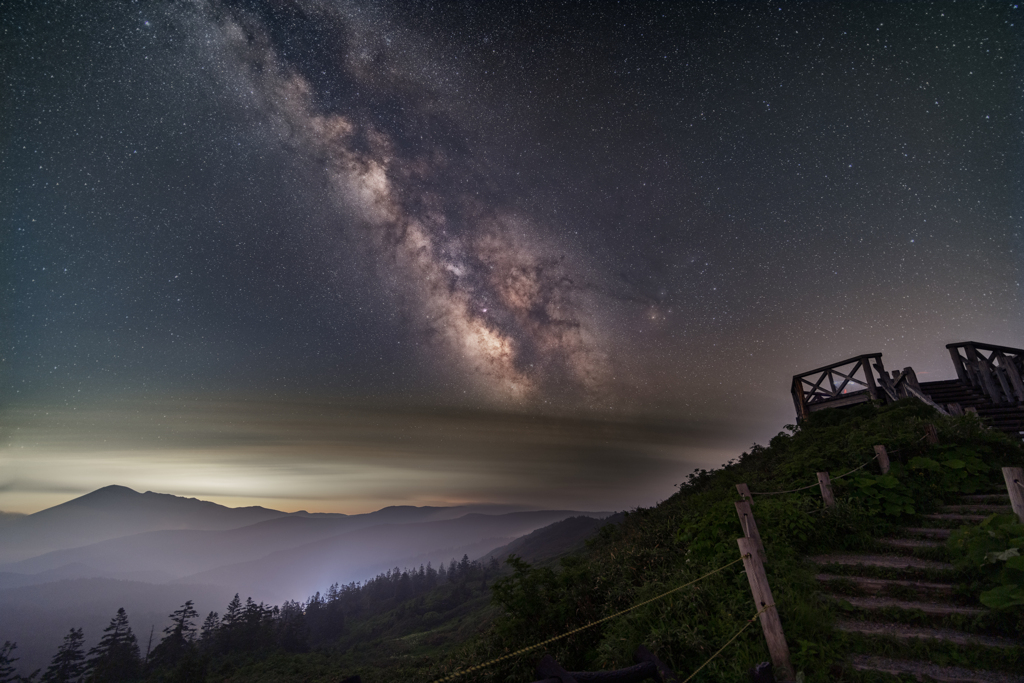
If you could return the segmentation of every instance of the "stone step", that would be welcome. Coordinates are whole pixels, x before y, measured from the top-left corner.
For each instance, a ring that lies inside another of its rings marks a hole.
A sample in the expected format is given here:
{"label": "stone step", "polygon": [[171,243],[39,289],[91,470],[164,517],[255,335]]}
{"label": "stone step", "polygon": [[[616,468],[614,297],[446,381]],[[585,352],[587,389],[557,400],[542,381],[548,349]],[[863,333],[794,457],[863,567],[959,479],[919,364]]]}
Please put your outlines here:
{"label": "stone step", "polygon": [[838,619],[835,627],[841,631],[869,636],[881,636],[902,639],[938,640],[959,645],[972,646],[981,646],[993,648],[1007,648],[1021,646],[1021,642],[1010,638],[972,634],[945,628],[932,628],[890,623],[884,623],[845,619]]}
{"label": "stone step", "polygon": [[930,548],[943,547],[944,543],[936,540],[912,538],[882,538],[877,540],[883,544],[890,547],[910,550],[922,548]]}
{"label": "stone step", "polygon": [[1007,673],[966,669],[961,667],[942,666],[928,662],[892,659],[875,655],[853,655],[850,660],[854,668],[861,671],[877,671],[895,676],[906,675],[912,676],[919,681],[928,680],[944,683],[1021,683],[1022,676]]}
{"label": "stone step", "polygon": [[844,600],[855,607],[863,609],[879,610],[891,607],[907,610],[918,610],[930,616],[941,616],[960,615],[977,616],[987,612],[984,608],[957,606],[945,603],[926,601],[914,601],[875,596],[865,597],[843,596],[832,596],[838,600]]}
{"label": "stone step", "polygon": [[884,555],[852,553],[838,553],[808,557],[810,561],[822,566],[830,564],[835,564],[847,566],[859,566],[901,569],[939,570],[953,571],[954,566],[949,563],[922,559],[911,556]]}
{"label": "stone step", "polygon": [[892,587],[896,587],[914,590],[919,596],[930,597],[947,597],[953,594],[954,588],[953,584],[895,579],[881,579],[868,577],[835,575],[822,573],[815,576],[819,582],[840,581],[849,581],[854,583],[862,592],[875,595],[887,592]]}
{"label": "stone step", "polygon": [[973,504],[949,505],[942,506],[942,511],[953,513],[966,513],[975,512],[982,513],[989,515],[996,513],[1009,513],[1013,511],[1009,504],[1005,505],[975,503]]}
{"label": "stone step", "polygon": [[905,528],[904,531],[909,534],[915,536],[919,536],[928,538],[943,539],[949,538],[952,530],[945,528]]}

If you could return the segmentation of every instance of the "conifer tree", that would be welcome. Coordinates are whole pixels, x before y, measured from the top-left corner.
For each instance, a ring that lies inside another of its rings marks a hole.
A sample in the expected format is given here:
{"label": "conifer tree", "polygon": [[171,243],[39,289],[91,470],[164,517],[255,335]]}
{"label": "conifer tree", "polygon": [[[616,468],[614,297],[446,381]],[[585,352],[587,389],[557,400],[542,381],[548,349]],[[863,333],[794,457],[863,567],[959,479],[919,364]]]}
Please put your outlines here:
{"label": "conifer tree", "polygon": [[7,683],[17,681],[21,678],[14,673],[15,669],[13,663],[19,659],[10,655],[17,647],[16,642],[6,641],[0,648],[0,683]]}
{"label": "conifer tree", "polygon": [[242,607],[238,592],[236,593],[230,602],[222,618],[222,622],[224,626],[230,627],[236,624],[241,619],[242,613]]}
{"label": "conifer tree", "polygon": [[65,635],[64,640],[42,678],[42,683],[77,683],[82,680],[86,669],[83,645],[84,637],[82,629],[71,628],[69,633]]}
{"label": "conifer tree", "polygon": [[141,661],[138,643],[132,631],[125,611],[122,606],[117,612],[104,632],[99,644],[90,650],[87,662],[90,683],[120,683],[137,679],[141,671]]}
{"label": "conifer tree", "polygon": [[191,650],[195,637],[195,629],[192,621],[199,615],[193,607],[193,601],[189,600],[169,616],[172,621],[171,625],[164,629],[165,637],[153,651],[150,657],[150,662],[157,666],[170,668],[176,666],[181,659]]}
{"label": "conifer tree", "polygon": [[202,626],[199,639],[201,643],[208,643],[213,640],[220,625],[219,622],[219,616],[217,612],[211,611],[207,616]]}

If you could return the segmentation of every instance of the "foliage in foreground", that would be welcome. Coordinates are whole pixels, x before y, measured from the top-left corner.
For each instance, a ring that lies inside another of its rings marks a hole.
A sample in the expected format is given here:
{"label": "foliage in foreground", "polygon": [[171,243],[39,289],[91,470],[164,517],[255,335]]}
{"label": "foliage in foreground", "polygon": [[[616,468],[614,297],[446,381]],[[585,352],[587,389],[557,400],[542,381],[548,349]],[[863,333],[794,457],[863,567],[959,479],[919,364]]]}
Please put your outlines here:
{"label": "foliage in foreground", "polygon": [[[742,533],[733,503],[739,499],[734,485],[745,482],[755,492],[791,490],[814,484],[816,471],[830,471],[839,505],[823,510],[817,487],[779,496],[755,496],[754,511],[768,554],[767,572],[797,668],[810,681],[867,680],[867,675],[846,668],[845,661],[855,643],[831,628],[840,607],[821,600],[811,566],[802,558],[831,550],[872,550],[878,538],[963,494],[983,491],[1002,481],[999,467],[1020,464],[1024,458],[1021,447],[1001,434],[983,429],[975,417],[945,418],[914,400],[885,407],[865,406],[817,413],[800,428],[791,428],[717,471],[696,471],[675,495],[654,509],[632,511],[619,527],[608,527],[590,544],[589,553],[563,561],[560,571],[517,564],[513,575],[496,583],[495,597],[505,612],[473,654],[480,660],[572,629],[628,607],[702,575],[739,557],[736,540]],[[548,648],[568,670],[595,670],[628,666],[635,647],[644,643],[683,676],[689,675],[745,624],[756,611],[741,567],[734,566],[670,597],[553,644]],[[751,665],[770,658],[756,623],[695,677],[699,681],[744,680]],[[928,657],[1011,670],[1024,664],[1020,650],[1010,651],[995,661],[935,644]],[[530,681],[534,657],[525,657],[477,677],[489,681]],[[882,475],[873,463],[846,477],[837,478],[869,461],[875,444],[886,445],[893,463],[889,474]],[[991,586],[991,579],[964,565],[958,580],[977,589]],[[923,440],[926,422],[936,424],[942,446],[932,447]],[[1015,619],[996,621],[993,629],[1012,632]],[[888,643],[876,647],[899,650],[900,645]]]}

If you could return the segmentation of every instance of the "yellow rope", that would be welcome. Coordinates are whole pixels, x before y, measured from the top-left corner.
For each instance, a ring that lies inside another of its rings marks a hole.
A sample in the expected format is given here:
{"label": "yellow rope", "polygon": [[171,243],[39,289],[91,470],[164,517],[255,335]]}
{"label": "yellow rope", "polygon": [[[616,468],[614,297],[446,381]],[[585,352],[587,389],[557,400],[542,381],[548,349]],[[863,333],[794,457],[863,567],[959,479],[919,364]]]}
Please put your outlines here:
{"label": "yellow rope", "polygon": [[632,606],[619,612],[592,622],[562,634],[472,667],[462,671],[458,671],[447,676],[436,680],[432,683],[444,683],[465,675],[517,656],[582,631],[599,624],[627,613],[649,603],[653,602],[694,584],[733,565],[743,561],[747,554],[740,558],[687,583],[670,590],[662,594]]}
{"label": "yellow rope", "polygon": [[690,675],[683,683],[687,683],[712,661],[734,641],[764,612],[771,607],[775,607],[773,603],[766,606],[756,614],[716,652]]}
{"label": "yellow rope", "polygon": [[[815,483],[804,487],[790,490],[767,492],[750,492],[751,495],[776,495],[797,492],[818,487],[820,483]],[[838,476],[830,478],[833,481],[845,477],[865,467],[878,458],[877,454],[866,462],[850,471]],[[893,451],[894,453],[899,451]]]}

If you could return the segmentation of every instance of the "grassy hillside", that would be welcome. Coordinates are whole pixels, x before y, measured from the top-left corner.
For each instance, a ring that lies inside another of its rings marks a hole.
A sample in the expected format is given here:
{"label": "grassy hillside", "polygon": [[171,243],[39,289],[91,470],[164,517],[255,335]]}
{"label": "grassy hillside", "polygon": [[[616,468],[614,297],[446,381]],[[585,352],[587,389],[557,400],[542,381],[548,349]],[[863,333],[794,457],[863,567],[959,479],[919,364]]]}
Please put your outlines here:
{"label": "grassy hillside", "polygon": [[[786,490],[814,484],[816,471],[829,471],[834,478],[869,461],[875,444],[887,445],[893,460],[891,475],[882,477],[875,463],[834,483],[838,506],[825,511],[816,487],[788,495],[755,497],[755,516],[768,553],[767,571],[797,670],[809,681],[866,680],[876,675],[853,671],[846,663],[852,652],[885,653],[1006,671],[1024,670],[1024,657],[1019,647],[999,652],[948,644],[910,645],[895,640],[859,638],[833,630],[833,623],[844,605],[822,600],[807,555],[832,550],[875,550],[879,537],[962,494],[983,491],[1003,482],[998,468],[1024,462],[1023,449],[1002,434],[983,429],[975,417],[944,418],[914,400],[885,407],[866,406],[818,413],[799,429],[792,428],[719,470],[695,472],[673,497],[653,509],[633,511],[618,527],[606,527],[586,552],[563,560],[559,571],[522,565],[495,587],[495,598],[503,613],[490,631],[451,659],[421,673],[422,680],[511,651],[629,607],[738,558],[736,539],[742,534],[734,507],[737,483],[747,483],[753,492]],[[684,677],[697,668],[756,612],[745,577],[736,565],[682,592],[547,647],[568,670],[596,670],[630,665],[635,646],[644,643]],[[695,678],[704,681],[744,680],[751,665],[769,658],[759,626],[753,626]],[[538,653],[493,668],[466,680],[530,681]],[[978,631],[1020,636],[1023,620],[1020,606],[998,612],[970,626]],[[998,584],[998,578],[978,567],[961,564],[958,576],[960,592],[975,595]],[[926,422],[937,425],[941,446],[929,446],[924,439]]]}

